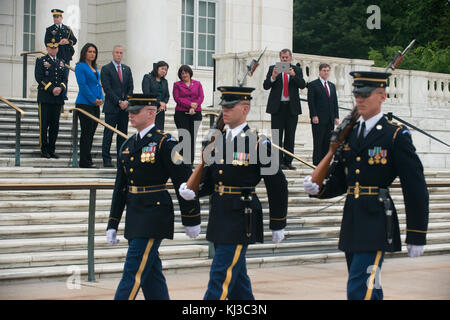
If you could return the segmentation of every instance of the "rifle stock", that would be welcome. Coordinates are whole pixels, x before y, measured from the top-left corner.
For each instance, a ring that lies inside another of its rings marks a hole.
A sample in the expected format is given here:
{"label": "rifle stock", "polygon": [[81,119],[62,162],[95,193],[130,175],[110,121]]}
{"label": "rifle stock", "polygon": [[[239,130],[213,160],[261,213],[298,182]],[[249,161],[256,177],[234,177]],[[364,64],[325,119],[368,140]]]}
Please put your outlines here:
{"label": "rifle stock", "polygon": [[330,147],[328,152],[326,155],[317,166],[311,175],[311,181],[317,184],[321,188],[325,179],[329,173],[330,165],[333,158],[339,148],[346,139],[350,133],[359,117],[359,114],[356,107],[354,107],[350,114],[345,117],[339,126],[334,129],[330,141]]}
{"label": "rifle stock", "polygon": [[[196,167],[186,183],[186,188],[191,190],[195,192],[196,195],[198,195],[199,187],[202,179],[204,166],[205,166],[205,162],[203,158],[203,150],[201,156],[201,161]],[[213,128],[222,131],[225,125],[223,121],[222,113],[220,113]],[[214,143],[216,137],[212,136],[211,140],[203,144],[208,144]]]}

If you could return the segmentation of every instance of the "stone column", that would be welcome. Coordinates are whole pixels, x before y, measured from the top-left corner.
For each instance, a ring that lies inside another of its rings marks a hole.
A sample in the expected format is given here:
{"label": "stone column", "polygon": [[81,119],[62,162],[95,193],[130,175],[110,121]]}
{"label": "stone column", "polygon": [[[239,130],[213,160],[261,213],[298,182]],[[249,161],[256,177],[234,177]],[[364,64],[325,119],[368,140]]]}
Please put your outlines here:
{"label": "stone column", "polygon": [[131,67],[133,75],[135,92],[137,93],[141,92],[141,83],[144,75],[152,70],[154,63],[164,59],[169,65],[169,69],[167,77],[169,81],[178,81],[177,73],[180,62],[180,50],[181,46],[180,39],[181,9],[181,1],[169,0],[164,1],[156,0],[128,0],[126,8],[127,12],[126,27],[126,63]]}

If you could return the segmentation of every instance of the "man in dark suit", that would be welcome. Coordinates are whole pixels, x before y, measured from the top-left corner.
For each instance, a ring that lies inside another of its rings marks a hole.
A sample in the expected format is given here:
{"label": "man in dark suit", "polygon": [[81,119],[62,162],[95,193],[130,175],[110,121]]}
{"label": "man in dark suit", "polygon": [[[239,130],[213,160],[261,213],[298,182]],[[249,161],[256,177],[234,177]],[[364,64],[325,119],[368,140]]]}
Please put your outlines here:
{"label": "man in dark suit", "polygon": [[[123,47],[118,45],[113,48],[113,61],[101,68],[101,82],[106,96],[103,111],[105,114],[105,122],[110,125],[127,134],[128,130],[128,113],[126,110],[128,103],[127,97],[133,93],[133,81],[131,69],[127,66],[121,63],[123,56]],[[113,167],[111,159],[110,150],[112,140],[113,132],[105,127],[104,130],[102,145],[102,155],[104,167]],[[118,152],[124,140],[123,137],[117,135],[116,145]]]}
{"label": "man in dark suit", "polygon": [[36,59],[35,70],[35,78],[38,83],[38,95],[37,100],[39,104],[39,117],[40,133],[39,140],[40,142],[41,156],[45,158],[60,158],[55,152],[55,145],[59,130],[59,124],[61,109],[64,104],[64,94],[67,88],[67,75],[64,61],[57,58],[58,48],[58,44],[54,38],[46,46],[48,55]]}
{"label": "man in dark suit", "polygon": [[309,83],[308,84],[308,103],[312,127],[313,141],[313,164],[316,165],[321,161],[328,151],[329,144],[332,130],[334,129],[334,125],[339,125],[339,116],[336,89],[335,85],[328,81],[330,66],[327,64],[323,63],[319,65],[319,78]]}
{"label": "man in dark suit", "polygon": [[[275,142],[280,146],[293,153],[294,151],[295,135],[298,119],[298,115],[302,113],[299,94],[299,89],[305,88],[306,84],[300,67],[290,64],[289,73],[279,73],[275,65],[270,66],[270,67],[263,85],[265,90],[271,89],[266,110],[267,113],[271,114],[271,126],[272,130],[279,129],[279,139]],[[295,170],[291,163],[293,158],[280,152],[280,164],[282,169],[286,169]],[[292,62],[292,52],[288,49],[283,49],[280,53],[280,60],[283,62]]]}

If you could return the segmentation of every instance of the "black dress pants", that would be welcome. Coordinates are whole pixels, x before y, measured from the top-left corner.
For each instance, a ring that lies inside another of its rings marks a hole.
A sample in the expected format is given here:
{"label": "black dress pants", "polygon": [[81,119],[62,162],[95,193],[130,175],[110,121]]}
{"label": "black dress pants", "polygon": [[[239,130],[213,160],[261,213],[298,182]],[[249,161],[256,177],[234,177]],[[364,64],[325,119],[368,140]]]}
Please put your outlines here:
{"label": "black dress pants", "polygon": [[[129,133],[128,132],[128,112],[123,110],[118,111],[120,112],[114,113],[105,113],[105,122],[113,127],[117,127],[117,129],[125,134]],[[103,138],[102,143],[102,153],[103,163],[106,164],[111,163],[111,159],[110,150],[113,136],[114,132],[104,126]],[[117,155],[119,155],[119,151],[121,146],[125,140],[121,135],[117,135],[116,143],[117,151]]]}
{"label": "black dress pants", "polygon": [[51,154],[55,153],[55,146],[59,130],[59,124],[62,104],[39,103],[39,108],[38,112],[39,116],[40,132],[39,143],[40,141],[40,149],[42,153],[47,153]]}
{"label": "black dress pants", "polygon": [[[278,142],[274,138],[274,143],[292,153],[294,153],[295,138],[295,134],[298,121],[298,115],[292,115],[289,106],[289,102],[280,102],[280,107],[277,113],[271,115],[271,130],[277,129],[279,136]],[[291,164],[293,158],[285,154],[280,151],[280,164]],[[276,136],[272,130],[272,137],[276,137]]]}
{"label": "black dress pants", "polygon": [[313,164],[318,165],[328,152],[330,143],[331,133],[334,128],[333,122],[329,121],[325,123],[318,122],[320,124],[312,124],[313,144]]}
{"label": "black dress pants", "polygon": [[155,127],[160,130],[163,131],[164,131],[165,117],[165,111],[162,111],[158,113],[155,118]]}
{"label": "black dress pants", "polygon": [[[193,164],[195,155],[195,146],[198,130],[200,126],[198,122],[202,120],[202,116],[201,112],[197,112],[193,115],[188,114],[184,111],[175,111],[174,119],[177,129],[184,129],[188,131],[190,136],[190,146],[191,144],[190,153],[190,159],[184,159],[186,164]],[[182,142],[184,137],[179,132],[179,142]],[[186,161],[188,160],[192,161],[189,163]],[[184,157],[186,153],[182,153]]]}
{"label": "black dress pants", "polygon": [[[94,136],[98,123],[80,112],[78,115],[79,116],[81,133],[80,136],[80,156],[79,167],[90,167],[93,163],[91,153],[92,145]],[[100,117],[100,107],[96,106],[84,105],[77,104],[76,107],[84,110],[88,112],[94,116],[98,118]]]}

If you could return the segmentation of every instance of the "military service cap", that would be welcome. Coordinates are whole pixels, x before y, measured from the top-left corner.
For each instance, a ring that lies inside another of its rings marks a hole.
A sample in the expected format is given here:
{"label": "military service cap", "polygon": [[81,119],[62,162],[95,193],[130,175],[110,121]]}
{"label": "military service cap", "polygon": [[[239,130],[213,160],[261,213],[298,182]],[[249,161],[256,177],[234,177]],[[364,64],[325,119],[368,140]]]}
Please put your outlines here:
{"label": "military service cap", "polygon": [[360,71],[354,71],[349,73],[353,78],[353,87],[354,85],[353,93],[368,93],[372,92],[375,88],[384,88],[388,86],[388,79],[391,73],[378,72]]}
{"label": "military service cap", "polygon": [[252,100],[251,93],[256,88],[245,87],[223,86],[217,88],[222,94],[221,99],[222,99],[220,103],[219,104],[224,107],[231,108],[240,101],[245,100]]}
{"label": "military service cap", "polygon": [[58,48],[59,44],[53,37],[50,41],[49,39],[48,42],[46,44],[47,47],[54,48]]}
{"label": "military service cap", "polygon": [[156,106],[156,108],[159,104],[156,99],[157,95],[155,94],[134,94],[129,96],[128,95],[128,100],[129,104],[126,110],[127,111],[138,111],[145,107],[146,106]]}
{"label": "military service cap", "polygon": [[51,12],[53,15],[54,16],[63,16],[61,15],[65,12],[63,10],[59,9],[52,9]]}

